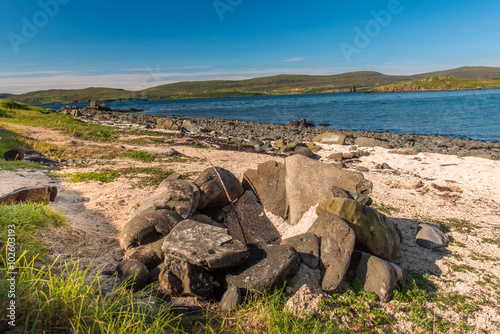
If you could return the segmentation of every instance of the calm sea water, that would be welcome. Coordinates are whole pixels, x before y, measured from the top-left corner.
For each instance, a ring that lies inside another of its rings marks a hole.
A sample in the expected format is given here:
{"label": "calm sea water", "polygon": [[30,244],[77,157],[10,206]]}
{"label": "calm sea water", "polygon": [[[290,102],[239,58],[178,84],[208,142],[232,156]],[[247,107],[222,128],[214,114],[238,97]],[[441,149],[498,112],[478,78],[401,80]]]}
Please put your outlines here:
{"label": "calm sea water", "polygon": [[[486,141],[500,141],[500,90],[476,90],[472,91],[406,93],[375,94],[351,93],[275,96],[155,101],[119,102],[106,103],[113,109],[144,109],[146,114],[172,115],[252,121],[257,122],[286,124],[292,120],[304,118],[312,120],[318,125],[322,123],[329,123],[328,128],[391,132],[450,136],[449,137],[478,139]],[[61,105],[52,105],[51,108],[59,108]]]}

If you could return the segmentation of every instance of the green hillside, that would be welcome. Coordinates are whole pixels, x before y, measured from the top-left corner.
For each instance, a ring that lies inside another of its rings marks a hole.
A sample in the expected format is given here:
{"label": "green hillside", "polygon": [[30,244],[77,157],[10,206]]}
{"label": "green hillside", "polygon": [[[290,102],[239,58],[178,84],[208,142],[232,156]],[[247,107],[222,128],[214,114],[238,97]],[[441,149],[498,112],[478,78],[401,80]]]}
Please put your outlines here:
{"label": "green hillside", "polygon": [[[182,82],[158,86],[138,91],[129,91],[121,89],[103,88],[92,88],[69,90],[58,89],[38,91],[17,95],[12,95],[3,97],[16,101],[35,105],[65,103],[88,102],[92,100],[105,101],[128,100],[135,100],[139,99],[150,100],[193,98],[230,97],[264,95],[310,94],[315,93],[348,92],[354,87],[359,91],[368,91],[380,86],[384,86],[402,82],[416,81],[430,76],[443,75],[451,75],[460,79],[500,79],[500,68],[486,67],[464,67],[451,70],[408,76],[393,76],[371,71],[353,72],[336,75],[321,76],[303,75],[281,75],[243,80],[221,80]],[[480,83],[490,87],[492,83]],[[466,87],[471,87],[475,84],[471,83]]]}
{"label": "green hillside", "polygon": [[418,81],[404,82],[397,83],[375,88],[368,92],[373,93],[408,92],[429,91],[465,90],[478,89],[485,89],[500,88],[500,80],[469,79],[456,78],[449,75],[441,75],[422,79]]}

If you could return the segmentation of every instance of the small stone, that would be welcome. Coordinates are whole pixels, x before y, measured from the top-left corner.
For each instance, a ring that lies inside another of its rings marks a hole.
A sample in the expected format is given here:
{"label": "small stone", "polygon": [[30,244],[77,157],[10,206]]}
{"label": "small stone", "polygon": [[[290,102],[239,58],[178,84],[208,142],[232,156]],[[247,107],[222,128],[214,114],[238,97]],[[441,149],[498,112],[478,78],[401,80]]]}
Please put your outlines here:
{"label": "small stone", "polygon": [[428,224],[419,224],[417,231],[416,240],[417,244],[422,247],[430,249],[441,247],[443,247],[447,245],[449,241],[449,237],[437,228]]}
{"label": "small stone", "polygon": [[13,149],[4,153],[4,159],[7,161],[19,161],[24,159],[25,155],[21,150],[17,149]]}
{"label": "small stone", "polygon": [[328,156],[328,159],[331,160],[338,161],[342,161],[343,157],[343,153],[339,152],[337,153],[333,153]]}
{"label": "small stone", "polygon": [[241,300],[241,292],[239,288],[235,286],[230,286],[226,291],[223,296],[221,300],[219,305],[221,310],[226,311],[232,310],[234,309],[240,304]]}
{"label": "small stone", "polygon": [[313,141],[316,142],[326,144],[333,144],[344,145],[345,143],[346,136],[345,135],[331,132],[326,132],[324,133],[319,135],[314,138]]}

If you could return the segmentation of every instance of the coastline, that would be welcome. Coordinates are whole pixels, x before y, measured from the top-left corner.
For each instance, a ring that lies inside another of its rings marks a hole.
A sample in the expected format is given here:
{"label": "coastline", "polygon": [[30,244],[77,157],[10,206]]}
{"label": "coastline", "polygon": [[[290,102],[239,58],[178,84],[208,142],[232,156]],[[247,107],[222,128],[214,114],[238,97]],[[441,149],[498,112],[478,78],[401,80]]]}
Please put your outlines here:
{"label": "coastline", "polygon": [[351,130],[335,129],[327,127],[315,127],[297,126],[278,124],[208,118],[158,115],[89,109],[73,109],[69,107],[59,111],[86,122],[103,124],[112,126],[133,127],[154,131],[180,131],[189,135],[196,135],[214,139],[221,138],[235,140],[240,144],[246,144],[252,146],[256,138],[272,147],[272,143],[281,139],[288,142],[299,141],[312,141],[316,136],[325,132],[332,132],[341,134],[346,136],[345,145],[354,145],[356,138],[363,137],[378,139],[386,148],[399,149],[412,149],[416,152],[424,152],[446,154],[461,156],[477,156],[494,160],[500,160],[500,143],[469,139],[455,138],[443,136],[364,131],[360,130]]}

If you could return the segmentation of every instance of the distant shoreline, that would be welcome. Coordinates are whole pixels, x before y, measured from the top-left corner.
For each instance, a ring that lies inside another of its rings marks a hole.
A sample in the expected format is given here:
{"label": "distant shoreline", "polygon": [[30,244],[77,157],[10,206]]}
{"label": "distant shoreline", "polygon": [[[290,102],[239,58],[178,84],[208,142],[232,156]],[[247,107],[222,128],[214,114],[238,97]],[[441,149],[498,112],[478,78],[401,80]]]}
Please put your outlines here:
{"label": "distant shoreline", "polygon": [[[376,138],[389,148],[400,149],[413,149],[417,152],[424,152],[456,155],[461,156],[482,156],[494,160],[500,160],[500,143],[478,140],[431,135],[408,134],[398,133],[335,129],[319,127],[299,127],[281,124],[267,123],[209,118],[159,115],[83,109],[74,116],[82,121],[112,126],[130,126],[135,125],[147,130],[169,130],[163,125],[167,123],[178,126],[182,133],[193,135],[217,138],[226,138],[233,141],[237,139],[250,140],[254,137],[264,141],[271,142],[280,139],[288,141],[304,140],[305,137],[311,140],[318,135],[329,131],[346,135],[346,145],[354,145],[356,138],[361,137]],[[194,125],[192,129],[184,129],[182,125],[185,120]]]}

